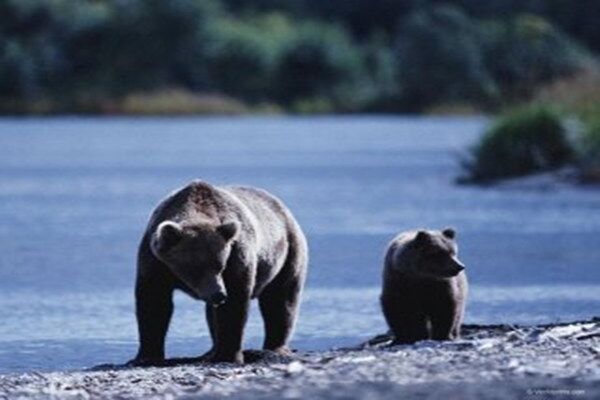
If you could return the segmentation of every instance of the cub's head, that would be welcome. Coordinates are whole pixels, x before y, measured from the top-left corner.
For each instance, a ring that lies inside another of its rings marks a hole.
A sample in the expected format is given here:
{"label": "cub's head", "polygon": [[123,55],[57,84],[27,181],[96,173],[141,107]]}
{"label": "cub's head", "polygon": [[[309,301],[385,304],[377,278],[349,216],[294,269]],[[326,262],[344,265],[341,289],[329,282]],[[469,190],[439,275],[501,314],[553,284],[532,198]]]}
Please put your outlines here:
{"label": "cub's head", "polygon": [[409,272],[416,275],[433,278],[449,278],[457,275],[465,269],[464,264],[458,259],[457,254],[458,250],[456,242],[456,233],[452,228],[448,228],[441,231],[427,231],[421,230],[416,233],[413,240],[408,242],[403,252],[403,267]]}
{"label": "cub's head", "polygon": [[239,231],[239,226],[235,221],[216,226],[208,224],[183,225],[173,221],[162,221],[152,235],[150,247],[155,256],[168,265],[171,270],[198,298],[217,306],[227,301],[227,292],[223,281],[222,274],[230,254],[232,245]]}

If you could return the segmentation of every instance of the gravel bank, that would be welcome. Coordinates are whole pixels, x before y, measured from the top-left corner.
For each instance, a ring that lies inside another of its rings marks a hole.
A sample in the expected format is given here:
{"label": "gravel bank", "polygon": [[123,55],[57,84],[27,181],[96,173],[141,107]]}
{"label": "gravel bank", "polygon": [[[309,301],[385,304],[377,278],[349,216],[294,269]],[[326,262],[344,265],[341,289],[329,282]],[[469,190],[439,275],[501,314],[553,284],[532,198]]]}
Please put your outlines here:
{"label": "gravel bank", "polygon": [[506,399],[585,399],[600,398],[600,319],[567,324],[534,326],[465,326],[463,340],[452,342],[421,342],[414,345],[389,347],[389,337],[382,335],[356,348],[300,353],[294,359],[261,352],[251,352],[247,355],[258,360],[245,366],[219,365],[181,365],[159,368],[120,368],[116,366],[105,366],[89,371],[38,373],[0,376],[0,398],[221,398],[225,396],[237,399],[323,398],[330,399],[397,399],[402,397],[479,399],[483,398]]}

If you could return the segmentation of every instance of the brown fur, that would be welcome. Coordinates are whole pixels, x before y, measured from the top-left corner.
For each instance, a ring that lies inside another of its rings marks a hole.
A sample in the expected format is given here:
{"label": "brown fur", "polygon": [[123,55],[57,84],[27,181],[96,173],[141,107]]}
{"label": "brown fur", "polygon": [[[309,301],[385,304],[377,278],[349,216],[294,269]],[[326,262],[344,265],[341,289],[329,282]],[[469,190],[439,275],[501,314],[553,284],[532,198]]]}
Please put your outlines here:
{"label": "brown fur", "polygon": [[242,343],[250,299],[258,298],[265,325],[265,349],[286,353],[289,339],[296,321],[300,298],[306,275],[308,251],[304,235],[291,213],[280,200],[262,190],[246,187],[218,187],[199,181],[195,181],[173,193],[159,204],[151,217],[139,247],[136,289],[136,310],[140,342],[138,354],[129,364],[134,365],[159,364],[164,358],[164,341],[173,310],[172,297],[174,289],[180,289],[196,299],[207,301],[206,316],[214,347],[201,359],[211,361],[243,362]]}
{"label": "brown fur", "polygon": [[457,249],[454,230],[450,229],[442,231],[413,231],[400,234],[390,243],[386,253],[383,277],[383,288],[381,298],[382,309],[387,322],[395,337],[395,343],[413,343],[420,340],[452,340],[460,337],[460,327],[463,317],[468,287],[464,267],[457,257]]}

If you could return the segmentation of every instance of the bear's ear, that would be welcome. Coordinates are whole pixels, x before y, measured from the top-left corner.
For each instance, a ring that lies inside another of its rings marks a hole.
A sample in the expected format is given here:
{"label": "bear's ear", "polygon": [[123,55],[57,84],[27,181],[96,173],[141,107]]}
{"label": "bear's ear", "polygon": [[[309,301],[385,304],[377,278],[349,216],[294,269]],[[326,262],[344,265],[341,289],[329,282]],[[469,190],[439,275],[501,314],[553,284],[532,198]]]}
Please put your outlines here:
{"label": "bear's ear", "polygon": [[415,243],[418,245],[420,245],[426,243],[429,239],[429,234],[425,231],[421,230],[419,231],[418,231],[415,237],[414,242]]}
{"label": "bear's ear", "polygon": [[442,233],[446,238],[454,240],[456,236],[456,231],[452,228],[445,228],[442,232]]}
{"label": "bear's ear", "polygon": [[182,239],[183,235],[183,230],[179,224],[173,221],[167,221],[160,222],[156,230],[155,237],[155,247],[160,251],[165,251],[171,248],[175,245]]}
{"label": "bear's ear", "polygon": [[225,241],[229,241],[233,239],[237,234],[239,230],[239,226],[237,222],[228,222],[230,223],[225,223],[217,227],[216,230],[225,240]]}

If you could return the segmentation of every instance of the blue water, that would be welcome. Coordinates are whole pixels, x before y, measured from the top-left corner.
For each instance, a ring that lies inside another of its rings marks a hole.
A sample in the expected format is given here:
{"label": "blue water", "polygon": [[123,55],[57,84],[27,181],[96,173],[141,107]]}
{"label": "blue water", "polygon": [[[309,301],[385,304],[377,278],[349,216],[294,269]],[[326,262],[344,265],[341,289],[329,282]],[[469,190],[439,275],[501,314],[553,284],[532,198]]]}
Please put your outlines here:
{"label": "blue water", "polygon": [[[0,119],[0,372],[83,368],[100,363],[125,361],[136,352],[136,331],[132,292],[137,244],[150,212],[166,193],[197,177],[219,184],[241,183],[263,187],[284,199],[306,231],[311,249],[310,275],[293,345],[304,350],[354,344],[386,329],[378,305],[382,256],[387,242],[398,231],[420,227],[455,227],[472,286],[466,322],[481,323],[566,321],[600,314],[600,191],[583,188],[566,188],[550,191],[467,187],[452,184],[459,172],[459,157],[478,137],[488,121],[479,118],[340,117],[304,118],[267,118],[207,118],[203,119],[103,118]],[[200,354],[209,346],[202,305],[179,294],[167,345],[168,356]],[[246,331],[247,348],[261,346],[262,323],[255,308]]]}

